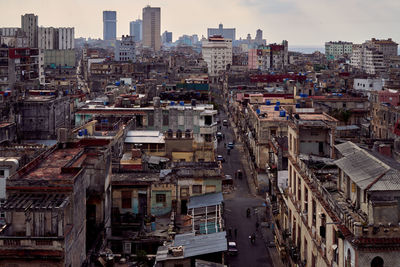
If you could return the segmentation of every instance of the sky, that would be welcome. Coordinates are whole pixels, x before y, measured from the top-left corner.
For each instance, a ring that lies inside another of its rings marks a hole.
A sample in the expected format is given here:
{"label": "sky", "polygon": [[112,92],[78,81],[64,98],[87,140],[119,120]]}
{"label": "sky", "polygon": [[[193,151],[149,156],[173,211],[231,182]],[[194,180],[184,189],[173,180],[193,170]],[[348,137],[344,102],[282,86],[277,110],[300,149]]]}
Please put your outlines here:
{"label": "sky", "polygon": [[102,38],[102,10],[117,10],[117,36],[129,34],[129,22],[142,16],[142,8],[148,5],[161,8],[161,33],[166,30],[172,31],[174,40],[184,34],[196,34],[200,37],[207,34],[207,27],[217,28],[219,23],[223,23],[224,27],[236,28],[236,38],[245,38],[249,32],[254,39],[257,28],[263,30],[263,37],[270,43],[288,40],[290,46],[324,46],[325,41],[336,41],[340,40],[360,43],[373,37],[378,38],[391,38],[400,43],[400,32],[397,28],[400,24],[400,0],[394,0],[151,0],[14,0],[0,0],[0,27],[20,27],[21,22],[20,15],[27,13],[33,13],[39,16],[39,26],[54,27],[75,27],[75,37],[81,37]]}

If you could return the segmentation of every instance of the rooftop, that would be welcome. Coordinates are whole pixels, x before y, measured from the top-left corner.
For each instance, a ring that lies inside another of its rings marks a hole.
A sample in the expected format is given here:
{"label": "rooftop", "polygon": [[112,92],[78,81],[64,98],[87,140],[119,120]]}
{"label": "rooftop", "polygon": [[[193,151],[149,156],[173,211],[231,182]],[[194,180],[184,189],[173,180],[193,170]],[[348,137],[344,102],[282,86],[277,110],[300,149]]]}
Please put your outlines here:
{"label": "rooftop", "polygon": [[189,209],[197,208],[201,207],[212,206],[220,205],[223,201],[223,196],[221,192],[217,193],[207,194],[203,195],[190,197],[189,203],[188,206]]}
{"label": "rooftop", "polygon": [[69,197],[64,194],[36,194],[24,193],[14,194],[15,195],[8,196],[7,200],[0,208],[1,211],[20,211],[25,212],[28,210],[44,211],[47,210],[61,209],[69,203]]}

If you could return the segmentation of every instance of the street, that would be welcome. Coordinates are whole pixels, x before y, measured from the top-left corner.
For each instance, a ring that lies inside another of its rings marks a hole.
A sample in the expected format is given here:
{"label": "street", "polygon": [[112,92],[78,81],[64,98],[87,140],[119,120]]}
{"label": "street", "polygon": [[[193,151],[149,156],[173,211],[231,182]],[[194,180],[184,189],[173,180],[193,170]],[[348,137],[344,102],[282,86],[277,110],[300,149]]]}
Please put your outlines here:
{"label": "street", "polygon": [[[227,262],[228,266],[273,266],[270,255],[262,238],[261,232],[256,231],[256,224],[257,220],[256,212],[258,212],[258,207],[262,206],[264,202],[261,197],[252,195],[250,192],[245,173],[243,168],[242,161],[244,156],[242,152],[242,144],[235,143],[235,147],[231,151],[229,156],[224,145],[235,140],[234,134],[231,126],[226,127],[221,125],[221,131],[226,137],[218,143],[217,154],[223,156],[226,161],[222,164],[224,173],[232,176],[234,180],[235,189],[232,193],[224,195],[225,209],[225,215],[226,229],[229,236],[229,228],[231,231],[231,237],[228,236],[228,241],[236,241],[239,252],[237,256],[227,256]],[[238,169],[242,169],[244,177],[241,179],[235,178],[235,173]],[[227,115],[222,111],[220,111],[219,118],[221,122],[225,119],[229,119]],[[255,245],[251,243],[249,237],[252,233],[256,233],[256,238]],[[246,212],[247,208],[251,208],[251,216],[247,219]],[[235,237],[235,229],[237,229],[237,237]]]}

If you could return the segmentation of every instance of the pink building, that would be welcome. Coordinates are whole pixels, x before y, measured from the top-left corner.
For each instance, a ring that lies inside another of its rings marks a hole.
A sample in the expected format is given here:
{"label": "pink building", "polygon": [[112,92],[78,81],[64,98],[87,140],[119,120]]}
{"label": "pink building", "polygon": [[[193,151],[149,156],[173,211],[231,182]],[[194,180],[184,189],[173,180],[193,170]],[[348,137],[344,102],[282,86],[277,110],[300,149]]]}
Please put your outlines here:
{"label": "pink building", "polygon": [[388,89],[390,90],[381,91],[380,90],[378,94],[379,98],[379,102],[382,103],[388,103],[393,106],[399,106],[400,102],[400,92],[399,92],[396,90],[392,90]]}
{"label": "pink building", "polygon": [[248,54],[248,69],[258,69],[258,58],[257,49],[249,49]]}

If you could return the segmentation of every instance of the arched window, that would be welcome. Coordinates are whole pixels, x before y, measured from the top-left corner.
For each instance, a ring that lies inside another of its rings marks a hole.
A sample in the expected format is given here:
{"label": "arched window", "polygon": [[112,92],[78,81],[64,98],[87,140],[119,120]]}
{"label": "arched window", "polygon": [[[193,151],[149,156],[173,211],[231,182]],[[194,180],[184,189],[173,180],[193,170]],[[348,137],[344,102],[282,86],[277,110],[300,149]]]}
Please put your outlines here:
{"label": "arched window", "polygon": [[371,267],[383,267],[384,265],[384,260],[380,257],[378,256],[374,258],[373,259],[371,262]]}

